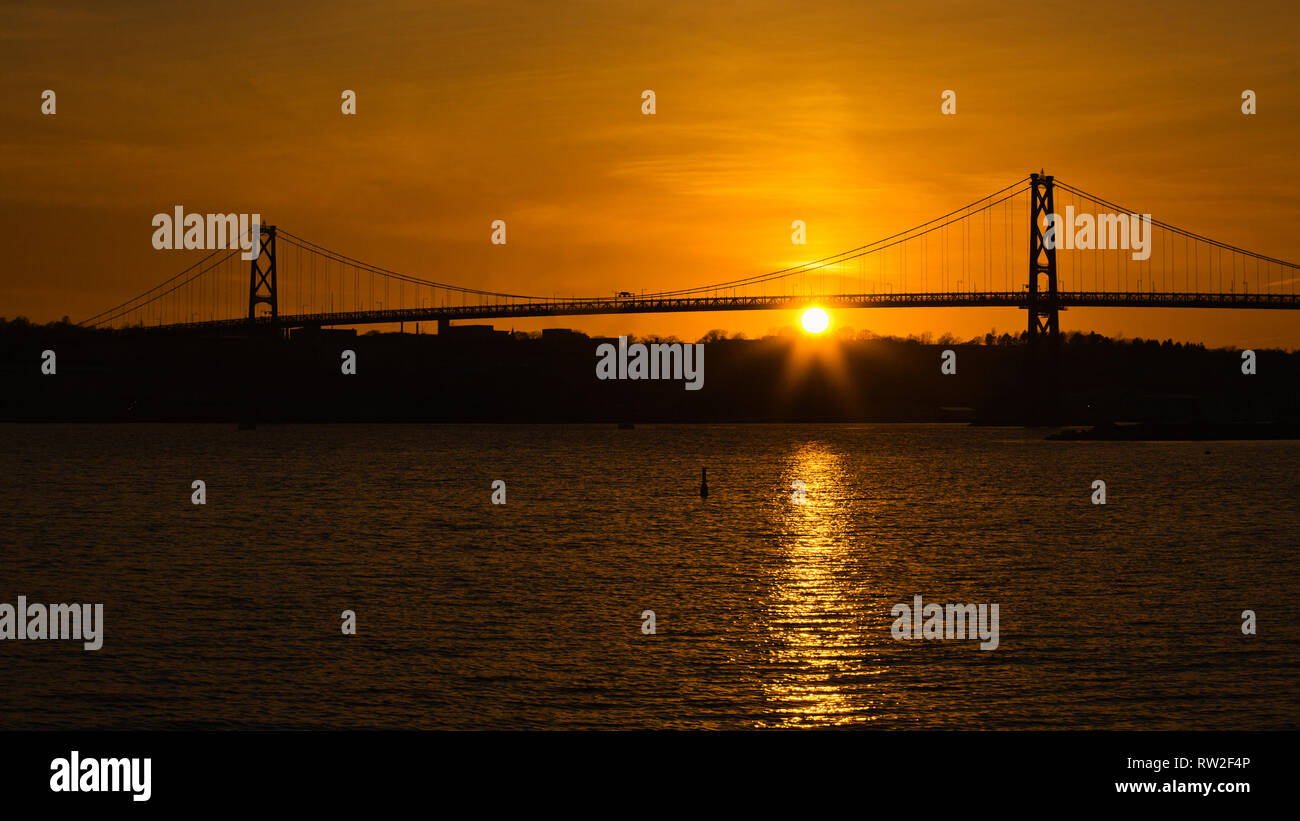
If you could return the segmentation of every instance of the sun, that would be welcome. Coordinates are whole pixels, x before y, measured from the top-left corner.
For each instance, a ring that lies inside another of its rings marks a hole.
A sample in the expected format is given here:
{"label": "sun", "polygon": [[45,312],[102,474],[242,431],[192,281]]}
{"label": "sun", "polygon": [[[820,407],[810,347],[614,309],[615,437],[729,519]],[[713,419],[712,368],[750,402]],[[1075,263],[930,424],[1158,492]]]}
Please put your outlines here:
{"label": "sun", "polygon": [[820,308],[814,307],[808,309],[802,314],[801,321],[802,326],[805,331],[810,334],[819,334],[825,331],[828,327],[830,322],[830,318],[827,312]]}

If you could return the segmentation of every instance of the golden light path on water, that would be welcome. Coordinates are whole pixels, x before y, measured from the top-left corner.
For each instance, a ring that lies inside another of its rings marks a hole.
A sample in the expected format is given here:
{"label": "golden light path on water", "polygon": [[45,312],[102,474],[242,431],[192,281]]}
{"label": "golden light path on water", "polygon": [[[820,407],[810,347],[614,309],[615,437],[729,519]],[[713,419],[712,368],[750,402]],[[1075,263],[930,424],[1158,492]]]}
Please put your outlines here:
{"label": "golden light path on water", "polygon": [[853,491],[839,454],[818,443],[806,443],[791,456],[785,476],[785,498],[778,503],[779,530],[784,559],[775,572],[766,622],[771,636],[772,662],[779,672],[764,679],[767,698],[779,720],[763,723],[778,726],[824,726],[869,722],[880,713],[873,678],[887,671],[865,634],[871,614],[863,610],[875,597],[862,588],[857,559],[851,554],[862,547],[842,501]]}

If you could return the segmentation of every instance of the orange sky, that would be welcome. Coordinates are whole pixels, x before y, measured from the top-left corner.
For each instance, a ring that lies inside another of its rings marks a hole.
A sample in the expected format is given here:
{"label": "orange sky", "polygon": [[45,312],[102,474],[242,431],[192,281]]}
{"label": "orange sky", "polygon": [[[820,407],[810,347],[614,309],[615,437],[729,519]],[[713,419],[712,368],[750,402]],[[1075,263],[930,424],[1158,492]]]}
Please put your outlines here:
{"label": "orange sky", "polygon": [[[917,225],[1043,168],[1066,181],[1179,226],[1282,259],[1300,259],[1297,137],[1300,101],[1295,45],[1300,16],[1293,2],[1225,5],[1217,2],[1143,3],[599,2],[421,3],[131,3],[129,11],[91,2],[0,7],[0,315],[79,319],[122,301],[186,267],[199,253],[154,251],[150,218],[179,204],[189,211],[252,212],[333,249],[387,268],[473,287],[524,293],[593,295],[703,285],[825,256]],[[1300,347],[1295,313],[1072,310],[1062,315],[1062,328],[1257,347]],[[543,319],[514,327],[571,326],[598,333],[699,335],[713,327],[759,335],[793,321],[789,312]],[[1020,331],[1026,323],[1020,310],[836,311],[834,324],[885,333]],[[47,87],[58,93],[58,114],[42,117],[40,94]],[[494,219],[509,223],[508,246],[488,243]],[[339,113],[341,90],[358,92],[357,116]],[[790,245],[790,222],[808,223],[808,246]],[[657,93],[658,114],[642,116],[640,94],[647,87]],[[958,115],[940,115],[942,90],[957,91]],[[1240,113],[1242,89],[1258,93],[1258,115]]]}

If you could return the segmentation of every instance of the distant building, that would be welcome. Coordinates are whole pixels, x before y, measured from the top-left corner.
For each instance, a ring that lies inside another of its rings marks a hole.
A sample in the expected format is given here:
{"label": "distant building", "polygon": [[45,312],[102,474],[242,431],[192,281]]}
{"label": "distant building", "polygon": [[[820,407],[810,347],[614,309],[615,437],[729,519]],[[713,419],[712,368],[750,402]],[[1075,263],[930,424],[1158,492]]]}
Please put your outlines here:
{"label": "distant building", "polygon": [[551,328],[542,330],[542,339],[545,341],[563,341],[586,340],[590,338],[584,333],[570,329],[562,328]]}
{"label": "distant building", "polygon": [[358,331],[354,328],[339,329],[316,327],[303,327],[290,329],[290,339],[320,340],[355,338]]}
{"label": "distant building", "polygon": [[498,331],[491,325],[449,325],[444,329],[440,329],[439,336],[445,335],[449,338],[453,339],[482,340],[498,338],[507,338],[511,335],[509,331]]}

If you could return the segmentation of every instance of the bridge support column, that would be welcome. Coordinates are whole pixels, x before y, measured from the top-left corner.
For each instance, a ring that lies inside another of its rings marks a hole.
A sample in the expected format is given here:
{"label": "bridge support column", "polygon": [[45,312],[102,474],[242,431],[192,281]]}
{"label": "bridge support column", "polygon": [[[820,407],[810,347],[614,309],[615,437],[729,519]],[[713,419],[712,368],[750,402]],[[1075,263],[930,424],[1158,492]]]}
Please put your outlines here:
{"label": "bridge support column", "polygon": [[[1056,242],[1048,244],[1044,224],[1048,215],[1054,214],[1054,185],[1052,175],[1031,174],[1031,199],[1029,241],[1029,277],[1027,293],[1028,325],[1029,343],[1034,345],[1040,336],[1047,336],[1050,343],[1055,344],[1059,339],[1059,311],[1057,289]],[[1058,233],[1064,228],[1058,225],[1053,232],[1053,240],[1059,240]],[[1071,226],[1063,229],[1072,230]]]}
{"label": "bridge support column", "polygon": [[276,255],[276,226],[260,226],[261,233],[259,253],[251,262],[250,274],[248,318],[251,324],[256,318],[256,304],[261,303],[270,304],[273,325],[278,325],[278,301]]}
{"label": "bridge support column", "polygon": [[439,318],[437,321],[437,332],[440,337],[449,333],[450,325],[450,320],[446,318]]}

